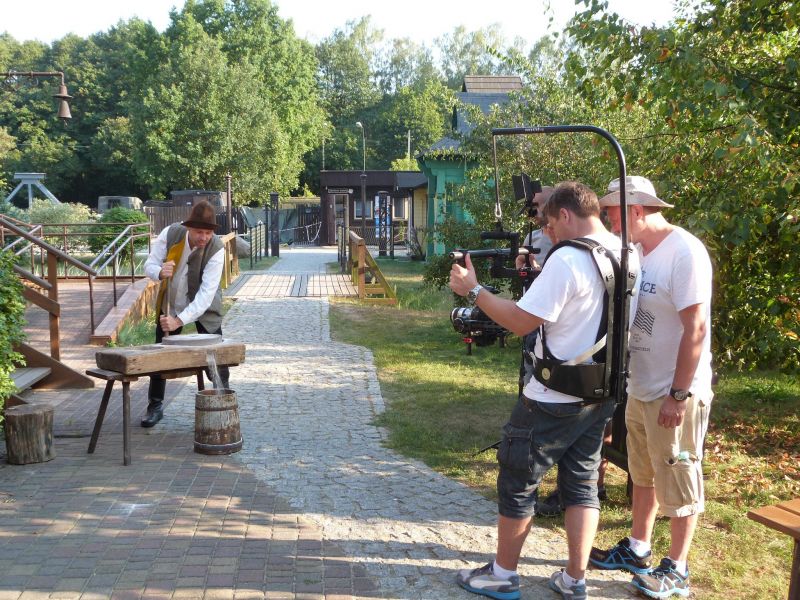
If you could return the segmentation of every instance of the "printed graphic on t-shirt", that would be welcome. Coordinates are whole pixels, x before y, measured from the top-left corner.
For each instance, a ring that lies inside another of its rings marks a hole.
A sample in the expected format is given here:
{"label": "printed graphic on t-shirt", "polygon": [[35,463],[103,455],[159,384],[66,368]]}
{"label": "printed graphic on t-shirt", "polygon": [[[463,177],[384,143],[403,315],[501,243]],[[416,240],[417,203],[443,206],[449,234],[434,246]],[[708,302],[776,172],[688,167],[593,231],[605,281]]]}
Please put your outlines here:
{"label": "printed graphic on t-shirt", "polygon": [[655,315],[639,306],[634,319],[633,325],[650,336],[652,337],[653,333],[653,328],[655,320]]}

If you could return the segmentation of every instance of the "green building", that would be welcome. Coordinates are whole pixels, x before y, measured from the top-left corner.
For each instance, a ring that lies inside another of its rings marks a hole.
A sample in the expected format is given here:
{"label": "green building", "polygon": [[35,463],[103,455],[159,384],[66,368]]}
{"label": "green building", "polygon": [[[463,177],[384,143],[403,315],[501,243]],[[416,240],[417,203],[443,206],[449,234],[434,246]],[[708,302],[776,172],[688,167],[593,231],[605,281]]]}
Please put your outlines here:
{"label": "green building", "polygon": [[427,255],[442,254],[445,250],[444,246],[434,240],[433,232],[447,213],[459,221],[468,222],[471,218],[458,205],[449,203],[447,199],[447,190],[449,186],[463,184],[468,170],[476,164],[461,150],[461,140],[469,135],[474,126],[466,118],[466,105],[476,106],[485,114],[489,114],[493,106],[504,104],[508,99],[508,93],[522,90],[522,79],[517,76],[466,76],[461,91],[457,96],[459,101],[453,111],[452,122],[453,135],[442,138],[418,156],[417,161],[428,182],[427,188],[426,227],[429,234],[427,238]]}

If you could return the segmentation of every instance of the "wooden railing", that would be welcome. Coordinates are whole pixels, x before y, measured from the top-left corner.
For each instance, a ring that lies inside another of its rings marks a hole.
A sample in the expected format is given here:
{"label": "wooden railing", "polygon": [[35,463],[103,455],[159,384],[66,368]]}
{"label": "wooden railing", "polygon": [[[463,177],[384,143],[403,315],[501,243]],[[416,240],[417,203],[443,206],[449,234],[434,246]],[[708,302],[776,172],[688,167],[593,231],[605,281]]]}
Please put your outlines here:
{"label": "wooden railing", "polygon": [[[97,275],[96,271],[33,234],[10,219],[0,215],[0,228],[3,241],[8,232],[24,239],[39,248],[42,256],[46,256],[47,272],[41,274],[45,277],[40,277],[15,264],[14,270],[24,282],[23,292],[24,298],[48,312],[49,318],[50,354],[53,359],[60,360],[60,332],[59,328],[60,312],[60,305],[58,301],[58,264],[59,260],[71,265],[87,274],[89,285],[90,317],[92,330],[95,326],[92,281]],[[36,290],[35,286],[45,291],[47,295]]]}
{"label": "wooden railing", "polygon": [[[364,239],[351,230],[349,237],[349,250],[348,265],[353,283],[357,286],[359,298],[364,301],[377,304],[387,304],[394,305],[398,303],[395,291],[385,278],[377,264],[367,249]],[[366,282],[368,274],[370,281]]]}
{"label": "wooden railing", "polygon": [[236,247],[236,232],[231,232],[220,237],[224,245],[225,257],[225,262],[220,286],[225,290],[236,278],[240,274],[238,253]]}

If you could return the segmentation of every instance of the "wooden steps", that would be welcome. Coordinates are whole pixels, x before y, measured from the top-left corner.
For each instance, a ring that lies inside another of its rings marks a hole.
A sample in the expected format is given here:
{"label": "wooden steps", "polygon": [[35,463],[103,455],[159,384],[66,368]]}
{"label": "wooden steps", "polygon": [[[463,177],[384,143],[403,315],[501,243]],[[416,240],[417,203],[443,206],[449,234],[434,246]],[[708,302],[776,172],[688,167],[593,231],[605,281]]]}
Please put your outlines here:
{"label": "wooden steps", "polygon": [[12,379],[19,392],[24,391],[32,387],[38,382],[46,378],[53,371],[48,367],[26,367],[24,368],[16,368],[11,374]]}

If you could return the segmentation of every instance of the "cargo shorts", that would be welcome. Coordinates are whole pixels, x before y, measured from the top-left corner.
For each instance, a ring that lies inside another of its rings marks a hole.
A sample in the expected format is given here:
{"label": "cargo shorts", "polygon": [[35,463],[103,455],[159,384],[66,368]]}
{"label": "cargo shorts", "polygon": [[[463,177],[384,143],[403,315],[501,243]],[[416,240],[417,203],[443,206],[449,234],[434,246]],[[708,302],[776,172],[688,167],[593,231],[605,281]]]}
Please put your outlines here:
{"label": "cargo shorts", "polygon": [[657,500],[663,515],[670,517],[684,517],[704,512],[704,491],[702,467],[703,442],[707,429],[710,410],[710,400],[692,395],[688,398],[684,420],[681,426],[674,428],[666,428],[658,425],[658,416],[664,397],[648,402],[629,397],[626,408],[627,446],[629,472],[635,485],[643,487],[654,487]]}
{"label": "cargo shorts", "polygon": [[509,421],[503,428],[503,438],[496,454],[500,467],[497,482],[499,512],[502,516],[519,519],[534,516],[538,499],[538,488],[544,475],[553,465],[558,464],[558,487],[564,507],[576,505],[600,508],[597,492],[597,478],[605,426],[613,414],[615,405],[612,401],[587,405],[580,403],[551,403],[537,402],[520,396]]}

